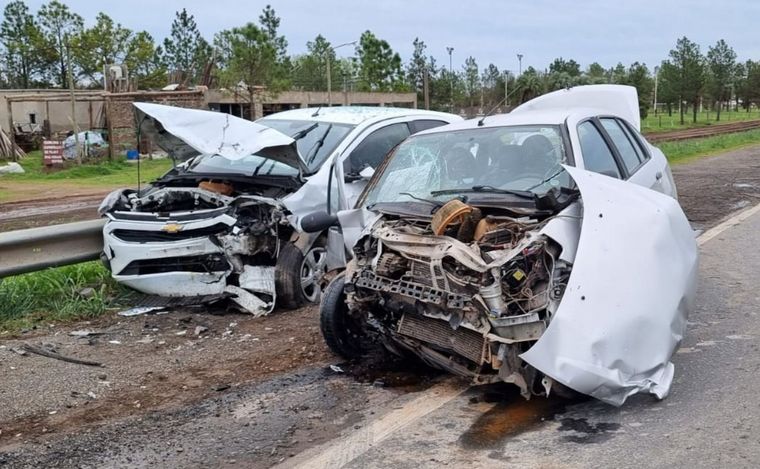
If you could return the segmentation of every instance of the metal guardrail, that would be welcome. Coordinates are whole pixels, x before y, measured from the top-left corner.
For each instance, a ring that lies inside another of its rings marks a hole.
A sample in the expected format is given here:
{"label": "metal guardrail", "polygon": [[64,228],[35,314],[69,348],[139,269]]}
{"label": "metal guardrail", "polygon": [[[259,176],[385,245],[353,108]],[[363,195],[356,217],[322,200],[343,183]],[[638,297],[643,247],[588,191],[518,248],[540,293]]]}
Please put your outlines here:
{"label": "metal guardrail", "polygon": [[103,241],[102,230],[106,219],[99,219],[80,222],[0,233],[0,278],[54,267],[72,264],[98,259],[103,248]]}

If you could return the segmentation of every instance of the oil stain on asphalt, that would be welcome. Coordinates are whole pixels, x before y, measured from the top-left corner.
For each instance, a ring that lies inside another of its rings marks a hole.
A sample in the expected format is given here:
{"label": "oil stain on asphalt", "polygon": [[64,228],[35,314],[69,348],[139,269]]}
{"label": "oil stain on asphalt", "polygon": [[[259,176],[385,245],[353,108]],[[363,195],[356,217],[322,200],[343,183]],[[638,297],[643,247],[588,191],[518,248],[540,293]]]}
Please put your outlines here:
{"label": "oil stain on asphalt", "polygon": [[501,389],[496,392],[488,391],[481,397],[484,402],[496,402],[496,405],[478,417],[475,421],[459,438],[459,444],[466,449],[478,450],[498,448],[508,439],[539,427],[547,421],[559,421],[560,425],[557,430],[563,433],[563,440],[572,443],[583,444],[600,443],[611,438],[620,427],[618,423],[590,423],[584,418],[561,418],[569,405],[577,404],[581,400],[571,400],[554,397],[535,397],[525,401],[519,394],[511,392],[507,389]]}

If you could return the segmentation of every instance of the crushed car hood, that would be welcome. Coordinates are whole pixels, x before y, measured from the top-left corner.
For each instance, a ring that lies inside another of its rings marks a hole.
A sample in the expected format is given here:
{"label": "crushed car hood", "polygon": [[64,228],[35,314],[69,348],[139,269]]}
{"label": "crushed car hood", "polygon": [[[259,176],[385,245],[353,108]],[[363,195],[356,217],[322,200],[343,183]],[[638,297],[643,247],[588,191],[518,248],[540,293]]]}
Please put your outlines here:
{"label": "crushed car hood", "polygon": [[274,129],[224,113],[175,107],[149,103],[134,103],[137,124],[142,134],[148,136],[177,161],[184,161],[200,154],[217,154],[231,160],[238,160],[255,153],[288,165],[304,172],[309,171],[297,150],[294,139]]}
{"label": "crushed car hood", "polygon": [[669,361],[680,344],[686,325],[687,314],[693,304],[696,286],[698,255],[694,233],[677,201],[658,192],[612,178],[567,166],[580,191],[583,203],[583,219],[574,265],[565,294],[545,333],[521,358],[548,376],[575,390],[614,405],[621,405],[632,393],[647,392],[662,398],[668,394],[674,374],[674,365]]}

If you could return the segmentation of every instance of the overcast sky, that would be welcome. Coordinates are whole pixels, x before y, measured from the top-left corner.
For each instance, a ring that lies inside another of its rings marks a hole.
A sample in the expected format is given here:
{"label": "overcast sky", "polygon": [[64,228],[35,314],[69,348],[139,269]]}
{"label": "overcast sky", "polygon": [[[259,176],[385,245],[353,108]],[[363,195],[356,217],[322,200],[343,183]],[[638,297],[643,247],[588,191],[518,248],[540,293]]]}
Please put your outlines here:
{"label": "overcast sky", "polygon": [[[411,54],[413,38],[420,36],[440,65],[448,65],[447,46],[453,47],[453,67],[460,67],[467,56],[473,55],[482,69],[489,63],[518,72],[517,52],[523,54],[523,69],[530,65],[543,69],[556,57],[573,58],[584,67],[596,60],[606,67],[640,61],[651,67],[664,59],[679,37],[686,36],[700,44],[704,52],[721,37],[733,47],[741,60],[760,59],[760,35],[756,26],[760,13],[760,0],[641,0],[631,1],[609,0],[378,0],[286,0],[282,1],[188,0],[125,0],[121,1],[61,0],[84,17],[88,27],[101,9],[127,27],[136,30],[146,29],[158,42],[168,35],[175,11],[184,7],[194,15],[202,33],[210,41],[215,32],[257,20],[260,11],[268,3],[272,4],[281,20],[281,31],[289,40],[289,51],[294,54],[305,52],[305,43],[320,33],[335,45],[357,39],[367,29],[389,42],[406,62]],[[28,5],[35,13],[44,0],[27,0]],[[351,46],[336,51],[341,56],[353,55]]]}

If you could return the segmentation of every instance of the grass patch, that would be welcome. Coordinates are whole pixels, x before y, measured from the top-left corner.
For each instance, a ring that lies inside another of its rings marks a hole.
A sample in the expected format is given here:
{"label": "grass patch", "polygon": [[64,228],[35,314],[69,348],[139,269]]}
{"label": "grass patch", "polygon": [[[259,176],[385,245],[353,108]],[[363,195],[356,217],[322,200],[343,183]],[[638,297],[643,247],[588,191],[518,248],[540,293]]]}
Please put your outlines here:
{"label": "grass patch", "polygon": [[[74,181],[84,186],[109,188],[110,187],[131,186],[137,183],[137,163],[129,163],[123,158],[111,161],[78,165],[74,163],[68,163],[66,168],[58,170],[46,170],[42,162],[42,154],[39,150],[30,153],[19,162],[26,172],[22,174],[12,174],[3,176],[3,181],[32,181],[39,182]],[[149,182],[159,177],[172,167],[172,162],[169,158],[157,160],[141,160],[141,182]]]}
{"label": "grass patch", "polygon": [[[98,262],[89,262],[80,264],[45,270],[6,278],[0,281],[0,330],[16,330],[30,327],[42,321],[69,321],[97,317],[118,304],[118,300],[127,293],[126,288],[119,285],[111,278],[110,273]],[[82,290],[88,287],[93,288],[91,295],[81,295]]]}
{"label": "grass patch", "polygon": [[661,149],[668,159],[670,163],[682,163],[697,157],[707,156],[760,143],[760,129],[736,133],[719,135],[705,138],[668,142],[662,142],[656,145]]}
{"label": "grass patch", "polygon": [[693,122],[691,113],[686,114],[684,126],[680,124],[680,117],[676,109],[671,117],[665,113],[659,113],[656,117],[651,110],[649,115],[641,121],[642,132],[649,133],[666,132],[676,130],[680,130],[741,121],[752,120],[760,120],[760,109],[753,109],[748,112],[742,109],[738,112],[732,111],[729,113],[725,111],[721,112],[721,121],[716,121],[716,113],[713,111],[708,112],[704,111],[697,113],[697,123]]}

